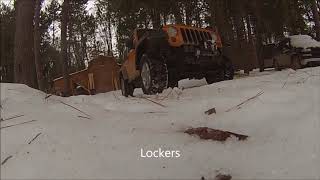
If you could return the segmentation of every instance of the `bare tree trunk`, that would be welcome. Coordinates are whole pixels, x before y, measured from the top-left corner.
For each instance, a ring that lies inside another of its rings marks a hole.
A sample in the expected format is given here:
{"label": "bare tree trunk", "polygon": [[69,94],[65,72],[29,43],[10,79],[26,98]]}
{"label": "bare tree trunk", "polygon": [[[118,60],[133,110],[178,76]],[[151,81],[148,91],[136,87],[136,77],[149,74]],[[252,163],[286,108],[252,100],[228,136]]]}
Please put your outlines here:
{"label": "bare tree trunk", "polygon": [[247,32],[248,42],[251,43],[252,43],[253,38],[252,37],[252,28],[250,19],[250,15],[247,15],[246,18],[247,27],[248,31]]}
{"label": "bare tree trunk", "polygon": [[315,25],[316,35],[317,40],[320,40],[320,21],[319,12],[317,7],[317,3],[316,0],[312,0],[312,7],[313,17]]}
{"label": "bare tree trunk", "polygon": [[159,29],[161,26],[161,20],[160,13],[158,9],[155,8],[151,10],[152,18],[151,17],[152,21],[152,24],[154,29]]}
{"label": "bare tree trunk", "polygon": [[31,87],[35,88],[37,87],[36,78],[34,58],[33,45],[33,29],[34,7],[35,3],[34,0],[16,0],[17,5],[16,12],[16,28],[15,32],[14,55],[14,74],[15,82],[25,84]]}
{"label": "bare tree trunk", "polygon": [[187,25],[191,25],[192,23],[192,18],[191,20],[192,16],[192,9],[190,9],[195,7],[190,7],[191,5],[190,6],[189,1],[186,1],[185,6],[185,16],[186,14],[185,18],[185,22]]}
{"label": "bare tree trunk", "polygon": [[[55,26],[54,22],[56,21],[53,21],[52,26],[53,26],[52,29],[52,41],[53,47],[55,47],[56,49],[55,42]],[[56,18],[54,13],[54,20]]]}
{"label": "bare tree trunk", "polygon": [[35,10],[34,23],[34,57],[36,69],[37,78],[38,86],[41,91],[44,91],[45,87],[44,86],[43,72],[42,63],[40,57],[40,31],[39,27],[40,19],[41,1],[42,0],[36,0]]}
{"label": "bare tree trunk", "polygon": [[182,24],[183,22],[183,20],[181,10],[180,3],[177,1],[173,1],[173,12],[175,20],[175,23],[178,24]]}
{"label": "bare tree trunk", "polygon": [[108,22],[108,26],[109,38],[109,43],[108,52],[110,52],[110,54],[107,54],[112,56],[113,55],[112,51],[113,53],[112,48],[113,50],[112,42],[112,38],[111,25],[111,21],[109,18]]}
{"label": "bare tree trunk", "polygon": [[68,19],[69,4],[69,0],[64,0],[62,7],[61,27],[61,55],[60,60],[62,65],[62,69],[64,81],[64,96],[69,96],[70,94],[70,87],[69,82],[70,80],[68,71],[68,67],[67,48],[67,29]]}
{"label": "bare tree trunk", "polygon": [[254,21],[255,29],[256,43],[257,56],[259,67],[260,72],[264,71],[264,61],[262,57],[261,58],[262,50],[262,21],[261,12],[262,2],[258,1],[254,1],[254,8],[253,6],[255,16]]}

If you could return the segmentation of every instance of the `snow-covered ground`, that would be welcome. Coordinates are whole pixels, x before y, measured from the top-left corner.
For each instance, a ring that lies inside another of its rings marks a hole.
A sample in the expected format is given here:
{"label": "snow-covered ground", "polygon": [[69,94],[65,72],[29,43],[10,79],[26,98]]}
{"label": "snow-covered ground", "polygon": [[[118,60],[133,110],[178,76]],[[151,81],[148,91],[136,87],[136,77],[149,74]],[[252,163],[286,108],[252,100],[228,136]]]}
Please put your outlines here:
{"label": "snow-covered ground", "polygon": [[[45,99],[45,94],[21,84],[1,84],[1,118],[6,119],[15,115],[25,115],[20,117],[0,122],[2,127],[32,120],[37,121],[1,129],[1,162],[12,155],[1,167],[1,179],[15,179],[19,178],[38,179],[57,179],[61,178],[86,179],[199,179],[203,176],[207,179],[213,179],[217,173],[228,173],[235,179],[320,179],[320,67],[295,71],[290,69],[281,71],[253,72],[251,76],[199,87],[187,88],[187,86],[197,86],[206,82],[197,81],[195,85],[189,81],[180,82],[184,89],[169,89],[159,95],[146,96],[136,89],[134,98],[124,98],[119,91],[91,96],[81,96],[65,98],[54,96]],[[182,132],[189,127],[200,127],[202,126],[244,134],[250,136],[247,141],[238,141],[232,138],[223,143],[210,140],[202,140]],[[180,151],[181,156],[177,158],[141,158],[141,150],[155,150],[159,149]],[[238,109],[227,110],[262,91],[263,94],[243,105]],[[203,113],[214,106],[218,112],[209,116]],[[86,115],[60,102],[61,101],[82,110]],[[161,103],[164,107],[142,98],[147,97],[152,100]],[[31,144],[27,143],[41,133]],[[91,116],[89,119],[78,116]]]}

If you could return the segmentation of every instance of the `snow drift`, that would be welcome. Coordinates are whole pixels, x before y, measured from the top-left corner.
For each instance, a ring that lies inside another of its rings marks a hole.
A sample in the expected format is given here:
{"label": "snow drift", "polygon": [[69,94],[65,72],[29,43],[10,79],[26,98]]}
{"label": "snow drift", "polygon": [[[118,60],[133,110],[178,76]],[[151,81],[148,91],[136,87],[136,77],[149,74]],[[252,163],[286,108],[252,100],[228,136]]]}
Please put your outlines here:
{"label": "snow drift", "polygon": [[[261,73],[255,72],[249,77],[181,90],[176,88],[167,90],[161,94],[147,97],[137,90],[134,98],[124,98],[119,91],[91,96],[81,96],[65,98],[54,96],[45,99],[46,94],[20,84],[1,84],[1,116],[5,121],[1,121],[1,127],[13,125],[33,120],[32,122],[1,129],[1,162],[11,156],[1,167],[1,179],[58,179],[62,178],[83,179],[189,179],[212,178],[221,173],[229,174],[235,179],[320,179],[320,122],[320,67],[295,71],[287,70],[279,72],[269,71]],[[250,136],[246,141],[239,141],[230,137],[225,143],[202,139],[183,133],[189,127],[208,127]],[[161,148],[162,150],[179,151],[182,155],[178,158],[142,158],[140,154],[141,150],[155,150]],[[262,91],[262,95],[236,108],[231,108]],[[215,113],[208,115],[203,112],[215,107]],[[151,101],[159,102],[161,106]]]}

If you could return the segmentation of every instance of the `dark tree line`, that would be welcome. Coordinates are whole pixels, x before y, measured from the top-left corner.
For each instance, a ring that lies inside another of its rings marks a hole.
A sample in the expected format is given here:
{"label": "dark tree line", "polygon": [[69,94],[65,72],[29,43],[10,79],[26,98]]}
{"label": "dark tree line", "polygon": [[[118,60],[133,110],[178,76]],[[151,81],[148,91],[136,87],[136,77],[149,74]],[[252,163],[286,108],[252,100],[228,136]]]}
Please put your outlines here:
{"label": "dark tree line", "polygon": [[239,1],[229,0],[104,0],[65,0],[60,4],[58,0],[15,0],[13,7],[1,3],[1,82],[18,82],[43,90],[49,89],[53,79],[63,75],[68,82],[68,73],[85,68],[91,57],[101,53],[121,57],[125,42],[134,28],[159,28],[163,25],[175,23],[192,25],[198,27],[212,26],[217,28],[222,37],[226,53],[231,57],[238,68],[248,71],[252,68],[262,66],[260,55],[262,44],[275,42],[287,35],[300,34],[308,34],[320,39],[320,28],[319,13],[320,1],[316,0],[243,0]]}

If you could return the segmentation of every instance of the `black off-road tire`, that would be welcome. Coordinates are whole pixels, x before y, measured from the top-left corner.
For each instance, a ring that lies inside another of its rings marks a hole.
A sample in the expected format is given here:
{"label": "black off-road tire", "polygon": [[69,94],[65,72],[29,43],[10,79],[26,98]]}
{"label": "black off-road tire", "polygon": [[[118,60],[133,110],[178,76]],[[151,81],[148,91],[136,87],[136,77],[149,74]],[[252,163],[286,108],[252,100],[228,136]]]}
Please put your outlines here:
{"label": "black off-road tire", "polygon": [[225,72],[223,68],[221,68],[221,69],[216,72],[217,73],[212,73],[211,75],[211,73],[207,75],[206,76],[205,78],[208,84],[211,84],[225,80],[224,79],[224,74]]}
{"label": "black off-road tire", "polygon": [[[168,84],[168,72],[166,64],[163,60],[154,58],[150,58],[147,54],[143,54],[141,58],[140,69],[141,86],[144,93],[150,95],[160,93],[162,93],[163,90],[167,88]],[[147,72],[147,68],[148,66],[148,70]]]}
{"label": "black off-road tire", "polygon": [[131,96],[133,96],[134,89],[132,85],[127,81],[129,80],[125,80],[121,74],[120,76],[120,84],[122,95],[126,97]]}
{"label": "black off-road tire", "polygon": [[176,80],[171,80],[173,81],[169,81],[168,87],[175,88],[173,87],[178,87],[178,81]]}
{"label": "black off-road tire", "polygon": [[222,56],[222,64],[220,68],[217,72],[216,74],[206,75],[206,77],[205,77],[208,84],[211,84],[217,82],[226,80],[230,80],[234,79],[234,68],[232,64],[231,60],[224,56]]}
{"label": "black off-road tire", "polygon": [[169,71],[168,78],[168,87],[172,88],[177,87],[178,87],[178,83],[180,79],[179,79],[177,71],[177,69],[170,69],[172,70],[167,70]]}

